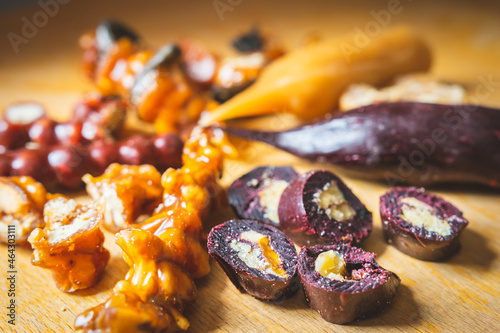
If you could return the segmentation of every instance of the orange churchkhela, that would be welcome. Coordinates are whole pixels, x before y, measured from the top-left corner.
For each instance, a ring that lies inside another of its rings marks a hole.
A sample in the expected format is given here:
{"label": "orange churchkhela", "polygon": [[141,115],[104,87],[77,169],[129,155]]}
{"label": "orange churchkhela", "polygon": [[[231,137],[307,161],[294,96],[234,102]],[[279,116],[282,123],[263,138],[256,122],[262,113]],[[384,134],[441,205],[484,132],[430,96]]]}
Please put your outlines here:
{"label": "orange churchkhela", "polygon": [[144,222],[121,231],[116,236],[116,241],[123,251],[124,259],[130,267],[125,279],[117,283],[111,296],[103,303],[80,314],[75,321],[75,328],[89,332],[170,332],[188,329],[189,323],[182,313],[186,305],[196,299],[196,289],[193,279],[199,278],[209,273],[209,258],[202,244],[207,240],[201,222],[214,203],[219,190],[217,181],[221,173],[223,158],[227,156],[235,156],[235,151],[220,130],[195,128],[185,144],[183,155],[184,166],[179,169],[169,169],[161,176],[161,184],[164,191],[162,203],[158,206],[152,216]]}
{"label": "orange churchkhela", "polygon": [[[103,94],[116,94],[129,98],[137,110],[137,114],[142,120],[155,123],[155,128],[157,133],[175,132],[187,135],[186,129],[192,128],[203,110],[216,108],[217,104],[209,99],[203,88],[211,82],[215,74],[216,64],[216,57],[203,47],[189,42],[178,44],[169,44],[159,49],[156,53],[145,47],[137,34],[126,26],[116,21],[104,21],[93,31],[83,35],[80,41],[80,45],[83,50],[83,62],[85,72],[94,82]],[[194,72],[198,75],[188,75]],[[189,70],[196,67],[196,71]]]}
{"label": "orange churchkhela", "polygon": [[212,111],[220,105],[212,99],[222,102],[245,89],[253,83],[268,64],[283,55],[284,51],[280,43],[273,38],[263,34],[255,28],[233,40],[232,45],[236,51],[236,55],[219,58],[204,46],[185,39],[165,46],[154,52],[146,48],[138,34],[120,22],[112,21],[103,21],[94,30],[82,36],[79,43],[83,51],[83,62],[85,71],[104,95],[115,94],[128,98],[136,108],[139,118],[148,122],[154,122],[157,133],[177,132],[185,139],[200,117],[203,111]]}

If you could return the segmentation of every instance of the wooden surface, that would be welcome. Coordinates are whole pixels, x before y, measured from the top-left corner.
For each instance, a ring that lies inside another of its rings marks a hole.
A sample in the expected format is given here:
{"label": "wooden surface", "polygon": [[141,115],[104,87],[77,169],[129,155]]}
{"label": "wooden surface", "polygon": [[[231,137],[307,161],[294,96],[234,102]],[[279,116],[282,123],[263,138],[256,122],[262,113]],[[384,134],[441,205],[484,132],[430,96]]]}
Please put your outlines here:
{"label": "wooden surface", "polygon": [[[345,181],[374,214],[374,231],[363,247],[378,254],[378,263],[401,276],[402,283],[392,307],[380,316],[341,326],[327,323],[307,306],[301,291],[289,300],[277,303],[262,302],[237,291],[213,262],[211,275],[198,281],[199,296],[197,303],[188,308],[187,317],[191,323],[190,332],[320,332],[324,331],[353,332],[385,331],[390,332],[413,330],[428,332],[494,332],[500,330],[499,284],[500,280],[500,196],[498,191],[481,188],[456,186],[431,189],[462,209],[470,224],[462,236],[462,249],[458,255],[443,263],[422,262],[402,254],[383,241],[378,213],[378,198],[389,187],[344,177]],[[115,17],[126,20],[139,31],[151,45],[157,47],[178,37],[186,36],[200,40],[221,53],[228,52],[227,40],[256,22],[281,37],[289,48],[296,47],[309,33],[319,33],[328,38],[364,26],[375,18],[369,12],[387,9],[387,2],[363,1],[350,2],[326,1],[233,1],[232,10],[224,13],[222,21],[215,10],[212,1],[116,1],[73,1],[59,7],[59,12],[15,53],[5,36],[10,32],[20,34],[23,15],[29,18],[40,9],[37,5],[0,14],[0,109],[13,102],[21,100],[36,100],[46,105],[55,117],[63,119],[82,92],[94,89],[81,73],[77,39],[82,32],[93,27],[101,17]],[[500,106],[500,84],[485,84],[488,80],[500,82],[500,6],[484,2],[453,2],[452,6],[443,2],[401,1],[402,12],[391,17],[390,25],[406,23],[422,33],[432,46],[435,60],[432,72],[441,79],[460,82],[468,88],[481,104]],[[49,271],[30,265],[30,250],[17,248],[17,288],[18,322],[14,330],[5,322],[6,290],[6,246],[0,246],[2,279],[0,286],[1,314],[0,331],[33,332],[71,332],[74,317],[83,310],[104,300],[116,282],[124,277],[127,267],[110,233],[106,233],[106,246],[113,254],[101,282],[92,289],[66,294],[56,289]],[[301,171],[326,167],[305,162],[261,144],[249,144],[238,140],[237,145],[242,153],[242,160],[227,162],[223,183],[227,184],[256,165],[267,164],[291,164]],[[286,116],[264,119],[265,127],[278,128],[291,126],[294,120]],[[207,228],[232,217],[230,209],[225,208],[218,211],[207,223]]]}

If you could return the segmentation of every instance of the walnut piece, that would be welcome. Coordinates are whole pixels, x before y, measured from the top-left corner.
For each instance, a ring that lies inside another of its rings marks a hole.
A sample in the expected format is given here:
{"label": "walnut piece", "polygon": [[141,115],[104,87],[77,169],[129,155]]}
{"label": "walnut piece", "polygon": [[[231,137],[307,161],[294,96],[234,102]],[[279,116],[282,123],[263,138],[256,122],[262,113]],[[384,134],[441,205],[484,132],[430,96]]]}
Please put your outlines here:
{"label": "walnut piece", "polygon": [[114,288],[114,294],[104,303],[86,311],[76,318],[75,327],[86,332],[171,332],[188,329],[189,323],[182,313],[186,304],[194,301],[196,297],[196,288],[192,278],[199,278],[209,273],[210,269],[208,255],[202,245],[206,241],[201,222],[208,212],[218,192],[217,180],[220,174],[223,156],[234,154],[234,149],[228,144],[226,136],[218,130],[204,130],[198,129],[193,131],[192,136],[186,143],[183,154],[184,166],[180,169],[168,169],[161,178],[161,185],[164,191],[163,200],[149,220],[117,233],[116,243],[122,248],[124,258],[130,268],[124,280],[119,281]]}
{"label": "walnut piece", "polygon": [[345,221],[351,219],[356,213],[346,200],[343,194],[335,182],[332,182],[325,185],[325,186],[322,190],[315,194],[315,197],[318,201],[318,206],[323,209],[324,209],[326,214],[331,218],[337,221]]}
{"label": "walnut piece", "polygon": [[118,282],[114,289],[113,295],[104,303],[86,311],[78,316],[75,321],[75,328],[95,332],[140,332],[144,331],[159,332],[167,332],[187,329],[189,325],[187,319],[182,316],[181,312],[187,304],[194,301],[196,297],[196,288],[191,276],[178,265],[196,260],[195,256],[191,256],[186,253],[181,253],[183,247],[189,247],[188,243],[176,244],[165,239],[165,241],[147,231],[138,229],[123,230],[117,234],[116,242],[122,248],[124,259],[130,267],[125,279]]}
{"label": "walnut piece", "polygon": [[113,232],[121,230],[132,226],[140,215],[146,214],[150,215],[154,209],[161,201],[163,190],[161,186],[161,175],[153,166],[147,165],[133,166],[129,165],[111,164],[105,171],[103,175],[96,177],[86,174],[83,178],[88,194],[104,208],[104,218],[103,223],[104,227]]}
{"label": "walnut piece", "polygon": [[44,205],[44,212],[45,228],[35,228],[28,240],[33,248],[32,261],[33,265],[53,270],[56,285],[61,291],[72,292],[93,286],[99,280],[111,254],[103,247],[104,236],[99,227],[102,217],[101,208],[94,203],[86,206],[81,205],[71,199],[60,197],[49,201]]}
{"label": "walnut piece", "polygon": [[18,244],[27,244],[27,239],[30,233],[36,228],[44,227],[43,214],[43,207],[47,199],[48,195],[43,185],[37,182],[32,177],[0,177],[0,242],[8,243],[8,234],[9,224],[15,231],[15,242]]}
{"label": "walnut piece", "polygon": [[334,280],[344,280],[346,273],[346,264],[342,256],[338,252],[333,250],[331,250],[320,253],[315,261],[315,269],[320,275],[328,278]]}

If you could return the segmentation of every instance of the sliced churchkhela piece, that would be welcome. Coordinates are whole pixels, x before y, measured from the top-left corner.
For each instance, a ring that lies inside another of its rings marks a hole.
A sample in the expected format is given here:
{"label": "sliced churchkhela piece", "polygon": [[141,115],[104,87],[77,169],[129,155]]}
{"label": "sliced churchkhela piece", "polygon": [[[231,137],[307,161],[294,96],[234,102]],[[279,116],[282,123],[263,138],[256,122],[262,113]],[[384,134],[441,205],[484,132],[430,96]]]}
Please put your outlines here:
{"label": "sliced churchkhela piece", "polygon": [[459,236],[468,224],[467,220],[463,217],[462,212],[450,203],[439,197],[414,187],[407,188],[394,188],[383,195],[380,199],[380,213],[385,240],[402,252],[417,259],[432,261],[439,261],[447,259],[459,251],[460,247]]}
{"label": "sliced churchkhela piece", "polygon": [[338,324],[343,324],[351,322],[356,319],[376,314],[388,306],[392,301],[400,284],[400,280],[397,275],[383,268],[374,259],[376,254],[345,244],[327,246],[317,245],[309,248],[303,247],[299,253],[298,268],[302,286],[306,299],[312,309],[316,311],[327,321]]}
{"label": "sliced churchkhela piece", "polygon": [[224,271],[236,288],[260,299],[269,300],[277,300],[289,297],[298,289],[298,283],[296,275],[297,261],[297,253],[293,244],[286,235],[274,227],[251,220],[231,220],[212,229],[208,237],[207,247],[210,254]]}
{"label": "sliced churchkhela piece", "polygon": [[263,166],[254,169],[237,179],[227,189],[229,202],[238,217],[244,219],[256,220],[279,227],[278,207],[281,195],[290,182],[298,176],[295,170],[289,166],[276,167],[272,166]]}
{"label": "sliced churchkhela piece", "polygon": [[357,177],[384,181],[393,186],[405,183],[422,186],[428,184],[452,182],[459,183],[477,183],[495,187],[500,187],[500,110],[481,106],[428,104],[416,102],[394,102],[373,104],[335,115],[332,119],[280,132],[269,132],[226,127],[225,132],[253,140],[262,141],[300,157],[310,160],[341,166],[348,172]]}
{"label": "sliced churchkhela piece", "polygon": [[343,182],[340,178],[328,171],[322,170],[317,170],[300,175],[284,190],[279,204],[278,213],[281,229],[295,242],[300,245],[331,244],[342,242],[357,244],[369,236],[372,229],[372,215],[361,202]]}

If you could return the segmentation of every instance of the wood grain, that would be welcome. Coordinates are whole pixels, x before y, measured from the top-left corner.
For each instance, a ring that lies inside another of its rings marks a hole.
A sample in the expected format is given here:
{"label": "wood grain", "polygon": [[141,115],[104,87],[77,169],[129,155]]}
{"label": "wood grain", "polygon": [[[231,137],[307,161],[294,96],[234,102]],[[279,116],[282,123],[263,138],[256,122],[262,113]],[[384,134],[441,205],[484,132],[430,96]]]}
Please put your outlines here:
{"label": "wood grain", "polygon": [[[456,186],[431,189],[462,209],[471,223],[463,234],[461,253],[443,263],[422,262],[404,255],[383,241],[378,213],[378,197],[389,188],[384,185],[344,177],[346,182],[374,214],[374,231],[363,247],[377,253],[381,265],[401,276],[402,284],[392,307],[380,316],[341,326],[327,323],[307,306],[300,291],[291,300],[275,303],[263,302],[238,292],[212,261],[212,273],[198,282],[199,295],[197,303],[188,309],[187,316],[191,323],[190,332],[362,332],[381,331],[394,332],[412,330],[423,332],[495,332],[500,330],[500,258],[500,196],[498,191],[481,188]],[[387,1],[334,2],[330,1],[243,1],[219,18],[212,1],[120,1],[74,0],[59,7],[59,12],[15,53],[7,38],[2,37],[0,57],[0,108],[19,100],[34,100],[42,102],[56,118],[63,119],[82,93],[93,89],[80,72],[80,63],[77,41],[82,32],[93,27],[101,17],[117,17],[131,23],[155,48],[182,35],[198,39],[222,53],[228,52],[227,40],[256,22],[281,37],[290,48],[296,47],[307,34],[318,33],[328,38],[363,27],[375,19],[371,12],[387,9]],[[432,72],[441,79],[460,82],[468,88],[481,104],[500,106],[500,68],[497,63],[500,53],[500,5],[487,2],[464,2],[401,1],[402,13],[391,16],[390,24],[407,23],[421,33],[433,47],[435,61]],[[62,293],[55,288],[50,272],[30,265],[30,250],[17,248],[17,297],[19,316],[15,329],[5,323],[5,310],[1,311],[0,332],[71,332],[74,317],[83,310],[104,300],[118,280],[124,277],[127,267],[110,233],[106,233],[106,245],[113,255],[102,280],[96,287],[71,294]],[[305,162],[261,144],[250,144],[243,141],[235,141],[242,154],[241,160],[226,162],[223,181],[225,185],[255,166],[263,164],[291,164],[304,171],[326,166]],[[30,19],[40,8],[36,6],[0,14],[0,36],[6,36],[10,32],[20,33],[23,15]],[[281,115],[260,120],[258,125],[276,129],[293,125],[294,118]],[[5,279],[7,249],[3,244],[0,248],[2,279],[0,290],[2,309],[6,307],[7,291]],[[207,228],[233,217],[229,208],[222,208],[207,221]],[[73,195],[82,200],[89,200],[79,193]]]}

